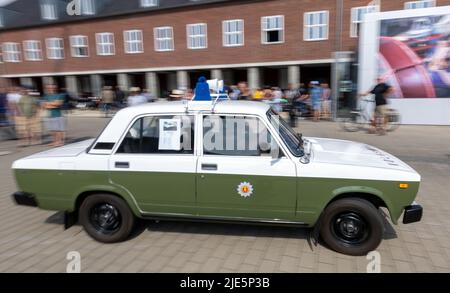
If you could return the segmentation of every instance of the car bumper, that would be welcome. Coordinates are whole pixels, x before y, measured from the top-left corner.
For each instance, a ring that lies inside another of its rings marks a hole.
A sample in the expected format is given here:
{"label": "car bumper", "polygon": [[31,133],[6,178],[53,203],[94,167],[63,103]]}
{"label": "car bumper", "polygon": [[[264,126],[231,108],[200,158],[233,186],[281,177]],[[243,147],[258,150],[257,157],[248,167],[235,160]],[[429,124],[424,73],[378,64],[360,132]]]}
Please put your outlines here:
{"label": "car bumper", "polygon": [[19,205],[34,207],[37,207],[38,205],[38,204],[33,194],[22,192],[17,192],[12,195],[15,202]]}
{"label": "car bumper", "polygon": [[404,213],[403,220],[403,224],[408,224],[418,222],[421,220],[423,213],[423,207],[418,204],[414,202],[412,205],[406,207]]}

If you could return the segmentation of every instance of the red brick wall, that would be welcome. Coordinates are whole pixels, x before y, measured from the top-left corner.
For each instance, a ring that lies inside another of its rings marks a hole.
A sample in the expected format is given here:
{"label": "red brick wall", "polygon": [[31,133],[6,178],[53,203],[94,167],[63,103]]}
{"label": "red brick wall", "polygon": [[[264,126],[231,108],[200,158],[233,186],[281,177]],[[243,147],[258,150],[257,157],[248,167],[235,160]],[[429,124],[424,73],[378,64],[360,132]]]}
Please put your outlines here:
{"label": "red brick wall", "polygon": [[[330,58],[336,47],[336,0],[274,0],[266,1],[236,3],[227,5],[215,5],[185,9],[163,11],[155,14],[144,14],[81,22],[4,32],[0,36],[0,42],[17,42],[21,43],[25,40],[40,40],[43,49],[44,61],[34,62],[8,63],[0,64],[0,74],[11,74],[82,71],[185,66],[263,62],[326,59]],[[303,42],[303,12],[325,10],[330,10],[329,39],[325,41]],[[280,14],[285,16],[285,43],[273,45],[262,45],[260,17]],[[245,19],[245,46],[228,48],[222,46],[222,21],[229,19]],[[186,31],[186,24],[204,22],[208,24],[208,49],[187,50]],[[158,26],[174,26],[175,52],[154,52],[153,28]],[[344,0],[344,10],[342,40],[342,50],[356,50],[357,38],[350,38],[350,11],[351,7],[368,5],[368,0]],[[143,29],[145,53],[141,54],[124,54],[123,31],[128,29]],[[98,56],[96,51],[95,36],[97,32],[113,32],[115,36],[116,56]],[[70,55],[69,35],[87,35],[89,39],[90,58],[75,58]],[[51,37],[64,37],[66,58],[62,60],[50,60],[46,59],[45,39]],[[381,3],[382,11],[402,9],[404,1],[391,1],[385,0]],[[450,0],[437,0],[438,5],[450,4]]]}

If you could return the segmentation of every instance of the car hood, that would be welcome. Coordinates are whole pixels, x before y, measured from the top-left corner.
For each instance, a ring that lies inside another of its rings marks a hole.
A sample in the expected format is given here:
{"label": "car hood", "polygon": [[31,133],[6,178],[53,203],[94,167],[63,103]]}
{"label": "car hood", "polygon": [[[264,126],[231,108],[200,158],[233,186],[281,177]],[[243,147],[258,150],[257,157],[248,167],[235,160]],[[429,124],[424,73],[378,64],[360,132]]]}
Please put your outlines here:
{"label": "car hood", "polygon": [[332,164],[337,164],[359,166],[381,168],[403,171],[416,172],[410,166],[394,156],[375,147],[365,144],[356,142],[332,139],[312,138],[306,138],[311,143],[312,157],[313,162]]}
{"label": "car hood", "polygon": [[95,139],[88,139],[90,140],[86,140],[61,147],[56,148],[45,151],[29,156],[23,159],[34,159],[38,158],[59,157],[75,157],[82,153],[83,152],[93,143]]}

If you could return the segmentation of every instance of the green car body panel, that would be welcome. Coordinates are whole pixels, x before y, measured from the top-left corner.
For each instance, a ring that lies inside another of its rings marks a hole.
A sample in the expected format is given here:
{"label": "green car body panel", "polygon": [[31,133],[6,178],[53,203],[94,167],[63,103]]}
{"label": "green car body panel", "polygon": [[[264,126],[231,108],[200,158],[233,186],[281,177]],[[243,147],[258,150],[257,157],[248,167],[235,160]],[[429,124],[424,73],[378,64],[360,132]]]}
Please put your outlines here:
{"label": "green car body panel", "polygon": [[[209,179],[207,184],[202,184],[197,193],[195,189],[200,175],[179,173],[110,172],[80,171],[22,170],[15,170],[15,174],[20,190],[34,194],[41,209],[75,212],[78,199],[85,194],[96,192],[117,194],[125,200],[137,217],[155,214],[167,214],[193,216],[211,216],[229,218],[245,218],[264,221],[274,219],[314,226],[325,207],[334,199],[341,196],[377,197],[384,202],[389,211],[392,221],[396,224],[404,208],[414,200],[419,187],[419,182],[410,182],[407,190],[401,190],[398,186],[399,182],[338,179],[234,175],[206,175]],[[252,196],[248,198],[240,197],[236,190],[237,184],[242,181],[250,182],[255,188]],[[225,183],[229,187],[220,191],[216,188],[217,179]],[[114,182],[117,176],[131,188],[127,188]]]}

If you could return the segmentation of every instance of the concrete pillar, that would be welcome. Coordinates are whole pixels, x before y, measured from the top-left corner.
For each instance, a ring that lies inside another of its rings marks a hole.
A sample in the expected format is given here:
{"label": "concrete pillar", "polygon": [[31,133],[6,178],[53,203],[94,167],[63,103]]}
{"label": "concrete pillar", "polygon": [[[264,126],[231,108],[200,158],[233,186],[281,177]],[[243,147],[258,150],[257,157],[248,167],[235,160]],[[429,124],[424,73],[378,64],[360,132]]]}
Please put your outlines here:
{"label": "concrete pillar", "polygon": [[34,87],[34,83],[32,78],[28,77],[24,77],[20,78],[20,85],[30,87]]}
{"label": "concrete pillar", "polygon": [[300,83],[300,66],[296,65],[292,66],[289,66],[287,76],[288,74],[288,83],[291,84],[295,85],[295,87],[298,87]]}
{"label": "concrete pillar", "polygon": [[177,85],[178,89],[186,89],[190,87],[190,84],[189,75],[187,71],[177,71]]}
{"label": "concrete pillar", "polygon": [[55,81],[54,77],[50,76],[46,76],[42,77],[42,82],[44,87],[48,85],[56,85],[56,79]]}
{"label": "concrete pillar", "polygon": [[66,88],[69,94],[70,94],[76,97],[79,95],[80,91],[80,90],[77,77],[75,76],[66,76],[65,78]]}
{"label": "concrete pillar", "polygon": [[128,91],[130,88],[130,82],[128,74],[124,73],[121,73],[117,75],[117,82],[120,89],[124,91]]}
{"label": "concrete pillar", "polygon": [[248,85],[251,90],[257,89],[257,88],[261,87],[261,83],[260,68],[256,67],[251,67],[253,68],[248,68],[247,73],[247,75]]}
{"label": "concrete pillar", "polygon": [[225,80],[224,79],[224,75],[222,70],[220,69],[215,69],[211,70],[211,79]]}
{"label": "concrete pillar", "polygon": [[93,96],[98,97],[101,95],[102,85],[102,76],[97,74],[92,74],[94,75],[90,75],[90,79],[91,91]]}
{"label": "concrete pillar", "polygon": [[279,71],[279,84],[275,86],[279,86],[282,89],[286,89],[288,86],[289,81],[288,80],[288,72],[287,68],[280,68]]}
{"label": "concrete pillar", "polygon": [[149,90],[152,95],[156,98],[160,98],[160,92],[159,81],[158,76],[156,72],[147,72],[145,77],[146,79],[146,89]]}

